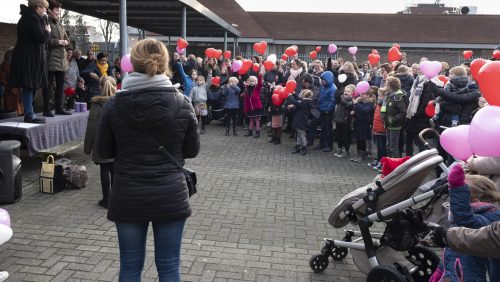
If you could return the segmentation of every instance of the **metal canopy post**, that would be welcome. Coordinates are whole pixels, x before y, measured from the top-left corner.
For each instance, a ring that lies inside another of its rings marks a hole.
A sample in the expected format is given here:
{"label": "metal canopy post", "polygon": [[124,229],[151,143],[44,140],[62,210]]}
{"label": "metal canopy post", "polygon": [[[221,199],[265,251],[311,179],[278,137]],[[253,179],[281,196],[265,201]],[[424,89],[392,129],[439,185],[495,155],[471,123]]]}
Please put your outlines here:
{"label": "metal canopy post", "polygon": [[[182,8],[181,33],[181,37],[184,39],[186,39],[186,28],[187,14],[187,10],[185,5],[184,4]],[[184,52],[184,54],[187,54],[187,46],[186,49]]]}
{"label": "metal canopy post", "polygon": [[[127,1],[125,0],[120,0],[120,7],[119,5],[120,11],[119,15],[120,27],[120,54],[122,58],[128,51],[128,43],[127,22],[127,7],[126,9]],[[123,73],[124,76],[126,76],[126,73]]]}
{"label": "metal canopy post", "polygon": [[224,33],[224,51],[228,50],[227,49],[227,39],[228,41],[227,34],[227,30],[225,30]]}
{"label": "metal canopy post", "polygon": [[233,57],[237,56],[236,55],[236,41],[237,37],[233,37]]}

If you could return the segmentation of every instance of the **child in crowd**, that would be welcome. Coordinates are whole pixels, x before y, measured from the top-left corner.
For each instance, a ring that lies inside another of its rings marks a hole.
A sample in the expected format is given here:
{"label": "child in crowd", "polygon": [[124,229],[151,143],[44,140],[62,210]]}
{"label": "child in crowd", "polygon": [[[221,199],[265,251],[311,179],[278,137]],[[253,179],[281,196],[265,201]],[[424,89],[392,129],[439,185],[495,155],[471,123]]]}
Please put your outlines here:
{"label": "child in crowd", "polygon": [[335,156],[340,158],[344,157],[348,157],[350,155],[349,150],[351,142],[351,123],[352,119],[351,112],[353,108],[353,95],[355,91],[355,86],[352,84],[348,84],[350,85],[345,86],[344,91],[339,100],[335,109],[334,117],[334,121],[336,124],[336,132],[338,145],[338,149]]}
{"label": "child in crowd", "polygon": [[372,163],[368,164],[375,170],[381,171],[382,166],[381,162],[380,162],[382,158],[387,156],[386,145],[386,131],[383,118],[382,119],[381,110],[382,106],[385,95],[385,91],[380,91],[377,87],[373,86],[376,90],[378,94],[376,102],[373,119],[372,132],[373,136],[373,140],[377,148],[377,157]]}
{"label": "child in crowd", "polygon": [[225,112],[225,118],[224,122],[226,127],[226,131],[225,135],[229,137],[230,125],[232,119],[233,134],[236,136],[237,134],[236,126],[239,107],[239,103],[240,89],[238,86],[239,80],[235,77],[230,77],[227,84],[222,87],[221,94]]}
{"label": "child in crowd", "polygon": [[271,101],[270,105],[271,125],[271,138],[268,142],[276,145],[281,144],[281,134],[283,122],[283,114],[282,105],[277,106],[272,103]]}
{"label": "child in crowd", "polygon": [[353,111],[350,113],[354,115],[354,124],[353,128],[355,137],[357,142],[357,156],[351,159],[351,161],[360,162],[366,160],[368,156],[367,146],[367,142],[371,141],[371,127],[373,122],[373,118],[374,108],[372,100],[368,96],[368,92],[367,92],[360,95],[354,102]]}
{"label": "child in crowd", "polygon": [[[460,104],[440,96],[436,100],[436,110],[437,114],[433,118],[434,125],[442,121],[443,118],[448,115],[451,120],[451,126],[453,127],[458,126],[459,122],[459,115],[462,109]],[[465,95],[470,92],[469,87],[469,81],[466,70],[463,66],[458,66],[453,68],[449,72],[450,78],[448,82],[445,86],[445,91],[456,94]]]}
{"label": "child in crowd", "polygon": [[[459,226],[476,229],[483,227],[500,220],[500,212],[497,208],[497,204],[500,203],[500,194],[496,189],[495,185],[491,180],[484,176],[478,175],[465,175],[461,165],[455,165],[451,170],[448,177],[450,201],[450,216],[449,220],[452,226]],[[500,281],[500,261],[497,259],[491,259],[471,256],[456,252],[449,248],[445,248],[442,262],[429,281],[468,281],[487,282],[487,273],[489,273],[489,281]]]}
{"label": "child in crowd", "polygon": [[307,143],[306,132],[308,125],[308,121],[310,113],[311,105],[311,97],[313,96],[313,92],[308,89],[303,89],[299,94],[300,98],[296,99],[291,93],[288,98],[289,102],[288,105],[288,109],[294,109],[294,117],[292,125],[292,129],[297,131],[297,141],[296,145],[292,154],[300,153],[302,155],[306,155],[307,151]]}
{"label": "child in crowd", "polygon": [[387,156],[393,158],[400,158],[399,147],[400,132],[402,129],[406,113],[405,94],[401,89],[400,81],[397,77],[389,76],[386,81],[386,85],[382,90],[387,93],[382,104],[381,113],[384,118],[384,123],[386,128],[387,148]]}
{"label": "child in crowd", "polygon": [[91,101],[92,105],[89,113],[84,142],[84,153],[88,155],[92,154],[92,159],[100,168],[100,173],[102,193],[103,198],[98,203],[101,207],[108,208],[108,202],[110,190],[113,182],[113,159],[102,159],[96,151],[94,147],[96,136],[96,129],[99,122],[102,110],[106,101],[116,93],[117,87],[115,79],[110,76],[104,76],[100,78],[99,86],[101,90],[101,95],[92,97]]}
{"label": "child in crowd", "polygon": [[195,111],[197,117],[200,124],[200,118],[201,120],[201,129],[200,134],[204,134],[206,129],[208,111],[207,104],[208,94],[207,96],[208,88],[206,84],[204,76],[198,75],[196,79],[196,84],[191,90],[189,96],[191,98]]}
{"label": "child in crowd", "polygon": [[85,101],[86,91],[85,81],[83,78],[79,77],[77,81],[77,85],[74,97],[76,102],[83,102]]}
{"label": "child in crowd", "polygon": [[244,102],[244,112],[246,116],[249,120],[249,126],[248,133],[243,136],[250,136],[253,134],[253,130],[255,127],[255,133],[254,138],[260,138],[260,118],[262,115],[262,108],[263,108],[260,96],[263,84],[262,71],[263,73],[264,68],[262,67],[258,77],[252,76],[248,78],[246,83],[246,87],[243,94]]}

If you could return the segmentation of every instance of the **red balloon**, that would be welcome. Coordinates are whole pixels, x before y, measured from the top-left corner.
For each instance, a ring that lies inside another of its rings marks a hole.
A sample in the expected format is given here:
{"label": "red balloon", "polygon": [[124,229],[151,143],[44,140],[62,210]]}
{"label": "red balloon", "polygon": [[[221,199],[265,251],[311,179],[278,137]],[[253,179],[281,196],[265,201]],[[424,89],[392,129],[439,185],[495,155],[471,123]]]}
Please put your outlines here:
{"label": "red balloon", "polygon": [[464,59],[468,60],[469,59],[472,57],[473,53],[473,51],[471,50],[467,50],[463,52],[463,55]]}
{"label": "red balloon", "polygon": [[217,50],[213,48],[207,48],[205,51],[205,53],[206,57],[210,58],[214,58],[216,55]]}
{"label": "red balloon", "polygon": [[438,79],[444,83],[445,85],[449,80],[449,78],[444,75],[440,75],[439,74]]}
{"label": "red balloon", "polygon": [[218,76],[216,76],[212,78],[212,85],[220,85],[220,80],[222,79]]}
{"label": "red balloon", "polygon": [[400,45],[396,43],[395,42],[392,46],[398,49],[399,50],[400,49]]}
{"label": "red balloon", "polygon": [[481,68],[478,74],[477,82],[478,82],[481,92],[483,96],[490,105],[500,106],[500,84],[497,82],[500,81],[500,61],[494,61],[486,64]]}
{"label": "red balloon", "polygon": [[248,59],[244,59],[243,62],[243,64],[241,68],[238,72],[240,75],[247,73],[253,65],[252,61]]}
{"label": "red balloon", "polygon": [[258,63],[254,63],[252,67],[252,69],[254,72],[258,72],[260,68],[260,65]]}
{"label": "red balloon", "polygon": [[266,41],[262,41],[258,43],[254,43],[253,48],[256,52],[262,55],[264,54],[267,48],[267,43]]}
{"label": "red balloon", "polygon": [[402,55],[397,47],[393,46],[394,47],[391,47],[388,53],[388,61],[391,62],[397,61],[401,60]]}
{"label": "red balloon", "polygon": [[214,51],[214,55],[213,53],[215,59],[219,60],[223,53],[223,51],[219,49],[218,49]]}
{"label": "red balloon", "polygon": [[285,88],[287,93],[293,93],[296,88],[297,84],[295,80],[289,80],[288,82],[287,80],[286,86]]}
{"label": "red balloon", "polygon": [[225,51],[224,54],[224,58],[228,58],[227,59],[231,58],[231,51]]}
{"label": "red balloon", "polygon": [[281,57],[282,60],[287,61],[288,57],[289,56],[285,54],[284,53]]}
{"label": "red balloon", "polygon": [[65,96],[69,97],[70,96],[74,95],[76,91],[75,92],[75,88],[71,87],[69,87],[65,89],[64,92]]}
{"label": "red balloon", "polygon": [[485,60],[481,58],[480,58],[473,60],[470,65],[470,70],[473,77],[476,81],[478,79],[478,75],[479,71],[485,64],[489,62],[488,60]]}
{"label": "red balloon", "polygon": [[274,67],[274,63],[271,61],[267,60],[263,62],[264,67],[266,70],[267,71],[271,71]]}
{"label": "red balloon", "polygon": [[318,54],[321,50],[321,46],[317,46],[315,49],[315,50]]}
{"label": "red balloon", "polygon": [[500,50],[495,50],[493,53],[493,58],[497,60],[500,60]]}
{"label": "red balloon", "polygon": [[425,109],[425,114],[430,118],[434,117],[435,115],[435,105],[433,100],[432,100],[430,101],[429,101]]}
{"label": "red balloon", "polygon": [[285,53],[288,57],[292,57],[296,55],[297,54],[297,50],[293,47],[292,46],[288,47],[285,51]]}
{"label": "red balloon", "polygon": [[312,51],[309,53],[309,57],[312,59],[316,59],[317,57],[317,52],[316,51]]}
{"label": "red balloon", "polygon": [[283,100],[280,95],[276,94],[273,94],[272,97],[272,101],[275,106],[281,106],[283,102]]}
{"label": "red balloon", "polygon": [[380,55],[377,54],[379,53],[373,53],[368,55],[368,59],[369,63],[373,66],[378,64],[380,60]]}
{"label": "red balloon", "polygon": [[177,46],[179,49],[183,49],[187,47],[188,46],[188,42],[184,39],[183,38],[179,38],[177,41]]}

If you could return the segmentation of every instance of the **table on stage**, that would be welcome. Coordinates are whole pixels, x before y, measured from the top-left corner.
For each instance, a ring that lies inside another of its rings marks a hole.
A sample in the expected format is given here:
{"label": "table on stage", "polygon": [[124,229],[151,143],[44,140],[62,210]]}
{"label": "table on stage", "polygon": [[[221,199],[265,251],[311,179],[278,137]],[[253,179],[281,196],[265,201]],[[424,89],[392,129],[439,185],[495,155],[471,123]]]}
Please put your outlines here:
{"label": "table on stage", "polygon": [[23,123],[23,117],[19,117],[2,120],[0,120],[0,136],[20,136],[26,143],[29,156],[34,156],[43,150],[49,148],[84,137],[86,129],[88,117],[88,111],[83,112],[75,112],[71,115],[57,115],[54,117],[47,117],[45,124]]}

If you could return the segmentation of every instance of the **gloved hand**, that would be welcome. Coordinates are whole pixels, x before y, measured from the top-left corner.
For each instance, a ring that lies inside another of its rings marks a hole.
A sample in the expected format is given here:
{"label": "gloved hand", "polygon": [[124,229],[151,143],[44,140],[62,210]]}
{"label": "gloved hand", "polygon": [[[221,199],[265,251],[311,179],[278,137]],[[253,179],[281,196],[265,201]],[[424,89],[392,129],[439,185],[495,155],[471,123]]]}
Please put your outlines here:
{"label": "gloved hand", "polygon": [[461,165],[457,163],[450,171],[448,175],[448,181],[450,188],[460,187],[465,185],[465,174]]}
{"label": "gloved hand", "polygon": [[424,245],[431,247],[438,247],[443,248],[448,246],[447,241],[446,235],[447,233],[447,228],[446,228],[434,223],[429,223],[428,222],[427,227],[428,232],[418,234],[420,235],[419,242]]}

